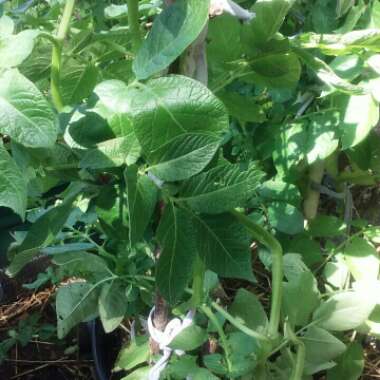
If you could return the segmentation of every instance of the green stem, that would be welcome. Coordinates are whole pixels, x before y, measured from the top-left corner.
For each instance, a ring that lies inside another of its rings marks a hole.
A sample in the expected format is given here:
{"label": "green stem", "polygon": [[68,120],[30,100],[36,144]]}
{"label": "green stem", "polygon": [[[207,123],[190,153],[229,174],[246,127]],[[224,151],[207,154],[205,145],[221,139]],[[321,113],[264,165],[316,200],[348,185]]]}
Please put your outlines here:
{"label": "green stem", "polygon": [[197,255],[194,266],[193,275],[193,284],[192,288],[193,292],[191,301],[193,309],[199,306],[203,303],[204,297],[204,285],[205,269],[206,271],[205,265],[202,259]]}
{"label": "green stem", "polygon": [[285,324],[285,329],[290,340],[297,349],[296,355],[296,359],[290,379],[291,380],[302,380],[303,376],[304,369],[305,363],[305,359],[306,351],[305,346],[302,340],[298,338],[298,337],[286,322]]}
{"label": "green stem", "polygon": [[324,161],[317,161],[310,167],[309,176],[309,181],[303,207],[304,209],[304,214],[305,218],[309,221],[314,219],[317,215],[318,211],[320,196],[320,192],[312,188],[312,183],[320,184],[324,175],[325,165]]}
{"label": "green stem", "polygon": [[278,336],[279,330],[280,317],[282,298],[283,263],[283,252],[280,244],[270,233],[243,214],[237,211],[232,211],[232,213],[250,232],[253,238],[268,248],[272,254],[272,295],[270,316],[268,328],[268,337],[275,340]]}
{"label": "green stem", "polygon": [[215,327],[217,329],[221,342],[224,351],[228,372],[230,373],[232,368],[232,364],[230,358],[231,355],[227,339],[222,326],[220,324],[218,320],[212,311],[208,306],[204,305],[201,308],[201,309]]}
{"label": "green stem", "polygon": [[63,43],[67,35],[69,29],[71,17],[74,9],[75,0],[66,0],[65,6],[60,24],[59,25],[57,34],[56,38],[56,42],[53,46],[51,68],[51,94],[54,105],[59,113],[63,109],[64,105],[60,91],[60,75]]}
{"label": "green stem", "polygon": [[139,21],[138,0],[127,0],[128,12],[128,20],[130,32],[131,33],[133,53],[136,54],[138,50],[140,47],[142,41],[141,37]]}

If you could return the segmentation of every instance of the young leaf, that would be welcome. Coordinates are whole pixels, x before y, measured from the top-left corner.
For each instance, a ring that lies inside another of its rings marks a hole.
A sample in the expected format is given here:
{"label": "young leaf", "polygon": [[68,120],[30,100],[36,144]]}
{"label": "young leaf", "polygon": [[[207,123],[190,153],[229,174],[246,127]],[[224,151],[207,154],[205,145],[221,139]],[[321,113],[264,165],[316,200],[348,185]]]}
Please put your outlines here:
{"label": "young leaf", "polygon": [[138,176],[137,166],[129,166],[124,173],[125,177],[129,218],[129,238],[131,246],[133,246],[142,239],[144,233],[153,213],[157,198],[157,189],[153,182],[147,176]]}
{"label": "young leaf", "polygon": [[177,349],[185,351],[190,351],[195,349],[202,345],[206,341],[208,337],[207,332],[203,329],[198,326],[193,324],[183,330],[180,334],[175,337],[169,345],[173,349]]}
{"label": "young leaf", "polygon": [[320,302],[319,299],[319,293],[316,280],[311,272],[305,271],[295,278],[284,284],[283,289],[284,287],[283,303],[284,315],[288,317],[293,326],[303,326],[307,324],[313,312],[318,306]]}
{"label": "young leaf", "polygon": [[114,281],[114,282],[103,285],[98,302],[99,311],[99,315],[102,322],[103,327],[106,333],[110,333],[116,329],[124,319],[127,309],[127,300],[125,296],[125,288],[121,282]]}
{"label": "young leaf", "polygon": [[183,184],[180,190],[179,199],[186,202],[193,210],[204,213],[211,214],[216,214],[228,211],[234,208],[244,206],[249,199],[253,197],[263,174],[254,167],[244,171],[237,165],[223,165],[212,169],[204,173],[202,173],[190,179]]}
{"label": "young leaf", "polygon": [[148,361],[150,356],[149,339],[144,336],[137,336],[129,345],[123,348],[119,353],[115,366],[115,371],[123,370],[128,371],[141,364]]}
{"label": "young leaf", "polygon": [[166,68],[196,39],[203,29],[208,19],[209,7],[209,0],[177,0],[174,4],[166,8],[155,20],[151,31],[141,47],[133,63],[133,70],[139,80],[146,79],[152,75]]}
{"label": "young leaf", "polygon": [[202,217],[194,216],[194,221],[196,228],[196,242],[198,247],[198,251],[205,263],[207,268],[215,272],[222,277],[228,277],[245,279],[253,282],[254,279],[251,267],[251,254],[249,248],[249,238],[246,230],[231,214],[223,214],[216,216],[204,216]]}
{"label": "young leaf", "polygon": [[370,295],[366,295],[363,291],[359,292],[345,291],[334,295],[320,305],[313,315],[313,320],[318,322],[319,326],[325,329],[335,331],[344,331],[354,329],[367,320],[370,314],[375,307],[375,303],[373,299]]}
{"label": "young leaf", "polygon": [[9,207],[23,219],[24,219],[25,215],[27,199],[27,183],[24,175],[20,169],[4,147],[0,142],[0,206]]}
{"label": "young leaf", "polygon": [[266,328],[268,323],[268,319],[265,311],[258,298],[253,293],[241,288],[237,292],[233,302],[229,308],[229,313],[234,316],[244,321],[244,324],[251,329],[257,331],[261,330],[262,332]]}
{"label": "young leaf", "polygon": [[156,279],[158,288],[160,292],[172,305],[179,300],[184,291],[188,281],[191,276],[193,263],[196,254],[195,239],[195,232],[191,216],[184,210],[178,208],[171,204],[167,204],[157,231],[157,238],[161,247],[161,251],[157,267]]}
{"label": "young leaf", "polygon": [[362,346],[358,343],[354,342],[348,347],[346,351],[337,361],[337,366],[331,369],[327,373],[327,380],[339,380],[343,379],[348,380],[357,380],[361,377],[364,367],[365,360]]}
{"label": "young leaf", "polygon": [[73,209],[72,206],[76,196],[67,198],[63,203],[58,206],[54,207],[45,213],[32,225],[23,241],[17,249],[17,253],[16,253],[7,269],[7,274],[12,277],[16,275],[26,264],[39,254],[39,249],[50,245],[54,240],[66,222]]}
{"label": "young leaf", "polygon": [[56,309],[58,325],[58,337],[61,339],[65,337],[70,331],[74,327],[81,322],[95,318],[97,314],[99,292],[99,288],[87,283],[73,283],[59,288],[57,293],[56,302]]}
{"label": "young leaf", "polygon": [[293,4],[294,1],[290,0],[259,0],[253,5],[252,11],[257,15],[252,20],[248,26],[250,31],[252,43],[258,46],[262,46],[275,36],[284,21],[285,17]]}
{"label": "young leaf", "polygon": [[267,205],[268,218],[271,225],[277,230],[290,235],[294,235],[303,231],[304,227],[304,218],[301,212],[295,207],[289,204],[282,202],[273,202]]}
{"label": "young leaf", "polygon": [[374,246],[362,238],[356,237],[350,241],[350,243],[346,245],[344,252],[344,257],[350,271],[353,276],[357,281],[364,280],[368,281],[377,280],[379,273],[380,264],[379,255],[376,250]]}
{"label": "young leaf", "polygon": [[16,70],[8,70],[0,74],[0,133],[8,135],[17,142],[23,145],[34,148],[41,147],[50,147],[55,143],[57,136],[57,119],[49,103],[35,86],[35,85],[23,76]]}

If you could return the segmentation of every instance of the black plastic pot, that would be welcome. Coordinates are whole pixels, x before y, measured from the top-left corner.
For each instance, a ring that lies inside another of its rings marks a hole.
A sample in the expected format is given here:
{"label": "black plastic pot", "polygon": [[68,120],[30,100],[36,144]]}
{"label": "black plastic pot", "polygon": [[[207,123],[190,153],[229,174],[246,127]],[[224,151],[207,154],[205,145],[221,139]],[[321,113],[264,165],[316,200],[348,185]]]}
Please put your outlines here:
{"label": "black plastic pot", "polygon": [[91,344],[91,350],[94,362],[95,373],[97,380],[110,380],[112,375],[112,380],[116,380],[122,377],[117,374],[112,374],[112,370],[119,351],[121,348],[121,336],[117,332],[109,334],[106,334],[99,319],[96,319],[87,323],[87,327],[89,332]]}

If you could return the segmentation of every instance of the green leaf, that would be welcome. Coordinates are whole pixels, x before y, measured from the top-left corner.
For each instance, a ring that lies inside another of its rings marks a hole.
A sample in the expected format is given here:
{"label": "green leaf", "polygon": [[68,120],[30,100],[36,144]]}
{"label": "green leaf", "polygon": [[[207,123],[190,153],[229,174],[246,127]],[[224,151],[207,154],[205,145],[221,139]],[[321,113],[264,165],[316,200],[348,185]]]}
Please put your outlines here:
{"label": "green leaf", "polygon": [[341,17],[347,13],[350,9],[350,8],[354,6],[355,2],[355,0],[338,0],[337,5],[337,13],[338,17]]}
{"label": "green leaf", "polygon": [[72,205],[76,197],[75,195],[66,199],[61,205],[54,207],[42,215],[30,228],[24,240],[17,248],[17,253],[16,253],[7,269],[7,274],[12,277],[16,275],[26,264],[39,254],[40,249],[49,245],[54,241],[57,235],[61,230],[73,210]]}
{"label": "green leaf", "polygon": [[149,156],[149,160],[152,164],[148,170],[158,178],[164,181],[174,181],[185,180],[202,171],[213,158],[220,145],[220,138],[204,133],[186,133],[172,139],[172,140],[158,149]]}
{"label": "green leaf", "polygon": [[367,241],[359,237],[355,237],[346,246],[344,250],[344,257],[350,271],[353,276],[357,281],[364,280],[368,281],[377,280],[379,274],[379,270],[380,266],[379,256],[374,246]]}
{"label": "green leaf", "polygon": [[34,45],[34,41],[40,33],[38,30],[24,30],[17,34],[13,34],[14,25],[12,20],[6,16],[1,17],[0,42],[0,69],[7,69],[15,67],[21,64],[32,52]]}
{"label": "green leaf", "polygon": [[303,326],[308,323],[312,314],[319,304],[319,293],[316,280],[311,272],[306,271],[283,285],[284,292],[283,297],[283,303],[284,315],[288,317],[293,326]]}
{"label": "green leaf", "polygon": [[339,108],[341,112],[341,122],[340,126],[342,135],[342,141],[343,149],[347,149],[356,146],[366,138],[370,132],[377,124],[379,117],[379,107],[371,95],[361,95],[359,96],[341,96],[336,99],[336,104]]}
{"label": "green leaf", "polygon": [[62,65],[62,71],[60,83],[62,83],[60,87],[64,103],[70,105],[75,105],[90,96],[95,87],[100,73],[97,67],[93,63],[81,64],[73,60],[69,60]]}
{"label": "green leaf", "polygon": [[151,367],[147,366],[149,367],[144,367],[136,369],[136,370],[127,376],[124,377],[120,380],[147,380],[148,378],[149,372],[151,368]]}
{"label": "green leaf", "polygon": [[147,38],[143,43],[133,63],[133,70],[139,80],[146,79],[152,75],[168,67],[175,59],[181,55],[184,51],[198,36],[205,26],[208,19],[209,7],[209,0],[177,0],[175,3],[168,7],[155,18],[152,29]]}
{"label": "green leaf", "polygon": [[137,336],[136,339],[131,341],[128,346],[124,347],[119,353],[115,366],[115,370],[118,371],[123,370],[128,371],[141,364],[148,361],[150,356],[149,339],[144,336]]}
{"label": "green leaf", "polygon": [[268,219],[271,225],[277,230],[290,235],[294,235],[303,231],[304,229],[304,218],[301,212],[295,207],[289,204],[282,202],[273,202],[267,205]]}
{"label": "green leaf", "polygon": [[137,166],[129,166],[125,172],[125,176],[129,222],[129,239],[131,246],[133,246],[142,239],[144,233],[149,223],[157,201],[157,188],[149,178],[145,176],[138,176],[138,170]]}
{"label": "green leaf", "polygon": [[133,130],[128,136],[120,137],[102,142],[96,145],[96,148],[90,149],[86,151],[80,161],[80,167],[88,169],[102,169],[122,166],[123,165],[133,165],[139,158],[141,149]]}
{"label": "green leaf", "polygon": [[[305,358],[307,362],[313,365],[313,367],[329,362],[334,359],[340,356],[346,350],[346,346],[339,340],[327,331],[319,327],[311,326],[302,338],[303,343],[304,342],[306,350],[306,356]],[[310,371],[309,369],[308,374],[312,374],[318,371]]]}
{"label": "green leaf", "polygon": [[193,324],[184,329],[184,330],[173,339],[169,345],[173,349],[177,349],[185,351],[191,351],[197,348],[203,344],[208,338],[207,332],[199,326]]}
{"label": "green leaf", "polygon": [[125,286],[119,281],[114,281],[114,282],[103,285],[98,302],[99,314],[103,327],[106,333],[110,333],[116,329],[124,319],[127,309],[127,300],[125,296]]}
{"label": "green leaf", "polygon": [[227,112],[222,102],[218,99],[204,86],[199,82],[183,76],[176,76],[172,75],[150,81],[142,87],[129,87],[128,95],[130,99],[131,114],[135,131],[144,152],[149,160],[151,154],[166,144],[171,148],[170,141],[179,136],[188,133],[194,133],[207,134],[215,137],[219,136],[227,129],[229,124]]}
{"label": "green leaf", "polygon": [[261,123],[265,121],[266,117],[264,109],[257,103],[253,97],[243,96],[235,92],[224,92],[218,95],[226,106],[230,115],[237,119],[241,123],[243,124],[247,122],[257,123]]}
{"label": "green leaf", "polygon": [[294,1],[288,0],[258,0],[251,9],[256,15],[248,25],[250,30],[252,40],[255,45],[262,46],[275,36],[284,22],[285,17],[289,11]]}
{"label": "green leaf", "polygon": [[55,143],[57,136],[57,119],[49,103],[34,85],[16,70],[9,70],[0,74],[0,133],[8,135],[17,142],[28,147],[50,147]]}
{"label": "green leaf", "polygon": [[157,267],[156,280],[159,291],[166,300],[172,304],[176,303],[182,295],[192,274],[193,261],[196,256],[195,237],[195,232],[191,217],[185,210],[174,207],[172,204],[167,204],[157,231],[157,238],[160,244],[161,251]]}
{"label": "green leaf", "polygon": [[265,311],[262,305],[257,297],[251,292],[241,288],[237,292],[233,302],[230,306],[228,311],[233,316],[242,320],[246,326],[253,330],[258,331],[262,331],[266,328],[268,323],[268,319]]}
{"label": "green leaf", "polygon": [[283,202],[288,203],[294,206],[299,206],[301,201],[301,196],[300,192],[297,187],[293,184],[283,181],[277,178],[274,178],[270,180],[263,183],[259,189],[258,193],[260,197],[267,201],[279,201]]}
{"label": "green leaf", "polygon": [[354,329],[367,320],[375,305],[374,300],[368,295],[362,292],[345,291],[334,295],[320,305],[313,315],[313,320],[318,322],[319,326],[328,330],[337,331],[344,331]]}
{"label": "green leaf", "polygon": [[204,213],[211,214],[216,214],[228,211],[234,208],[244,206],[249,199],[253,197],[259,185],[259,182],[263,174],[254,167],[247,170],[243,170],[237,165],[222,165],[193,177],[184,183],[180,189],[179,199],[186,202],[193,210]]}
{"label": "green leaf", "polygon": [[24,175],[20,169],[4,147],[0,142],[0,206],[4,206],[10,208],[24,220],[27,203],[27,183]]}
{"label": "green leaf", "polygon": [[339,380],[343,379],[348,380],[357,380],[361,377],[364,367],[365,360],[362,346],[359,343],[355,342],[349,345],[345,353],[338,359],[337,364],[338,365],[331,369],[327,373],[327,380]]}
{"label": "green leaf", "polygon": [[357,95],[361,95],[366,92],[365,88],[359,85],[355,85],[339,77],[333,70],[329,65],[319,58],[309,53],[305,50],[297,48],[294,48],[297,54],[311,70],[313,70],[318,78],[330,88],[343,93]]}
{"label": "green leaf", "polygon": [[70,331],[74,327],[81,322],[95,318],[97,314],[99,291],[98,287],[87,283],[73,283],[59,288],[57,292],[56,301],[56,309],[58,325],[57,326],[59,339],[64,338]]}
{"label": "green leaf", "polygon": [[194,215],[194,221],[196,228],[196,242],[198,247],[198,251],[205,263],[207,268],[215,272],[222,277],[227,277],[245,279],[250,281],[254,280],[251,267],[251,254],[249,248],[249,237],[245,228],[231,214],[223,214],[216,216],[207,216],[199,217]]}
{"label": "green leaf", "polygon": [[245,76],[245,80],[263,86],[278,89],[285,88],[287,89],[295,87],[300,79],[301,71],[301,65],[296,54],[291,52],[289,53],[276,54],[278,53],[262,55],[249,61],[250,69],[254,71],[252,75]]}
{"label": "green leaf", "polygon": [[310,222],[308,231],[311,236],[321,238],[341,236],[345,234],[347,225],[340,219],[336,217],[331,215],[327,215],[319,214],[315,219]]}

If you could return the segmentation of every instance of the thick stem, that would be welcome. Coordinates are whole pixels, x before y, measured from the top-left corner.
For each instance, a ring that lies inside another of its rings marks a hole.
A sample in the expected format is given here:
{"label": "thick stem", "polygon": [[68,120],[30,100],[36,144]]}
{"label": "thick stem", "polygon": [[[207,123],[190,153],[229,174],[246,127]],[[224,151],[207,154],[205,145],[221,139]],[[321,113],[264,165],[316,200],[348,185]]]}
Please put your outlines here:
{"label": "thick stem", "polygon": [[138,4],[138,0],[127,0],[128,12],[128,22],[131,35],[133,53],[136,54],[138,51],[140,47],[142,40],[140,31],[139,16]]}
{"label": "thick stem", "polygon": [[324,173],[325,165],[324,161],[317,161],[310,167],[309,174],[309,181],[303,207],[304,209],[304,214],[305,218],[309,221],[314,219],[317,215],[318,211],[320,196],[320,192],[314,188],[313,189],[312,183],[321,184],[323,177]]}
{"label": "thick stem", "polygon": [[59,113],[64,106],[64,105],[60,91],[60,75],[63,43],[67,35],[69,29],[70,23],[74,8],[75,4],[75,0],[67,0],[65,6],[63,13],[62,18],[59,25],[55,43],[53,45],[51,68],[51,94],[53,103],[56,108]]}
{"label": "thick stem", "polygon": [[283,263],[283,252],[280,243],[266,230],[238,211],[232,211],[232,213],[249,231],[254,239],[267,247],[272,252],[272,295],[270,316],[267,334],[270,339],[274,339],[278,338],[279,328],[282,297]]}
{"label": "thick stem", "polygon": [[191,301],[193,309],[194,308],[196,308],[202,304],[204,299],[204,285],[205,269],[206,271],[205,265],[202,259],[197,255],[194,266],[193,273],[193,283],[192,288],[193,292]]}

